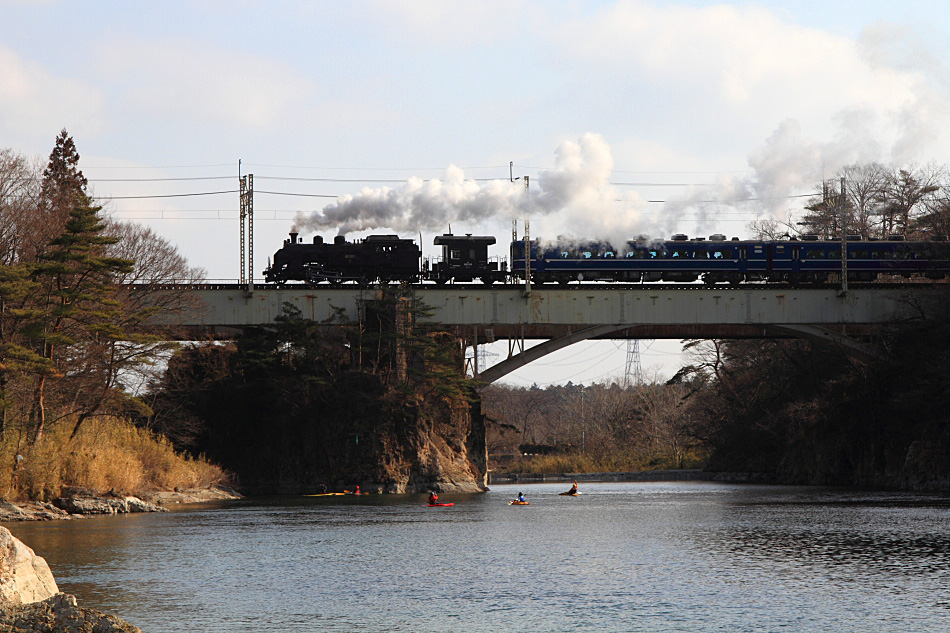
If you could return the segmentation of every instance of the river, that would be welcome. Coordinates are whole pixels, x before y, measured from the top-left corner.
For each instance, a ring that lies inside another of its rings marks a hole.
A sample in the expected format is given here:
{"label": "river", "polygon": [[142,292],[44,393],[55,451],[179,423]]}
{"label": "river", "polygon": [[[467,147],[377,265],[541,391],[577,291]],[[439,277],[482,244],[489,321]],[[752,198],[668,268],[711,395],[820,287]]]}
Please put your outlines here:
{"label": "river", "polygon": [[[6,524],[14,534],[47,560],[62,591],[77,595],[80,604],[119,615],[150,633],[207,632],[373,632],[756,631],[950,631],[950,496],[831,489],[680,482],[676,483],[582,483],[580,497],[558,497],[562,484],[499,485],[482,495],[442,495],[454,507],[427,508],[422,495],[246,499],[219,505],[190,506],[169,513],[102,517],[63,522]],[[532,505],[506,505],[521,489]]]}

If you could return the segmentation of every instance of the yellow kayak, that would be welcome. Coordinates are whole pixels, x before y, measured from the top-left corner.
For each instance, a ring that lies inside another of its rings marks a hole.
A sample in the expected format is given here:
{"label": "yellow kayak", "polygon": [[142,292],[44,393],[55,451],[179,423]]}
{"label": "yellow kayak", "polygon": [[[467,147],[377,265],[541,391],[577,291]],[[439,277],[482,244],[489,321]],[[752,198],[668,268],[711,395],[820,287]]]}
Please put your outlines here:
{"label": "yellow kayak", "polygon": [[580,494],[580,492],[574,491],[567,491],[569,492],[565,492],[559,493],[559,496],[576,496]]}
{"label": "yellow kayak", "polygon": [[530,505],[530,503],[526,501],[513,500],[509,500],[508,503],[510,505]]}
{"label": "yellow kayak", "polygon": [[334,496],[341,496],[347,493],[339,492],[331,492],[329,493],[322,493],[308,494],[303,496],[311,497]]}

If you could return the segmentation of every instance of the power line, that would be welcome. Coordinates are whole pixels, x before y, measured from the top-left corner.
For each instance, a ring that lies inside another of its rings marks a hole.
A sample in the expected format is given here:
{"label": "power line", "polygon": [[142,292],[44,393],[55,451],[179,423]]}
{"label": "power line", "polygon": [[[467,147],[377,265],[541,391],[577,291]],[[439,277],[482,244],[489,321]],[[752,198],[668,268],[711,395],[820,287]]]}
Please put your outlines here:
{"label": "power line", "polygon": [[194,168],[217,167],[234,167],[235,163],[208,164],[182,165],[147,166],[135,166],[125,165],[109,166],[105,165],[101,166],[94,166],[84,165],[82,169],[92,170],[101,169],[177,169]]}
{"label": "power line", "polygon": [[[346,179],[334,178],[291,177],[271,176],[256,176],[257,179],[262,180],[296,181],[313,182],[350,183],[386,183],[403,184],[407,182],[405,179],[379,179],[357,178]],[[499,181],[503,180],[508,181],[504,178],[472,178],[466,180],[470,181],[483,182]],[[432,178],[428,180],[437,180],[437,178]]]}
{"label": "power line", "polygon": [[135,196],[90,196],[90,198],[98,200],[140,199],[169,198],[216,195],[225,194],[238,193],[238,190],[227,190],[225,191],[195,192],[190,193],[174,194],[149,195]]}
{"label": "power line", "polygon": [[[286,165],[255,163],[249,163],[245,162],[244,165],[250,167],[262,167],[288,169],[315,170],[338,171],[443,171],[447,168],[446,166],[436,167],[408,167],[404,168],[382,167],[337,167],[315,166]],[[509,165],[497,165],[499,166],[465,167],[458,167],[464,170],[491,169],[500,169],[507,170]]]}
{"label": "power line", "polygon": [[263,190],[255,190],[255,194],[264,194],[288,196],[304,197],[327,198],[337,198],[341,196],[338,194],[311,194],[288,192],[265,191]]}
{"label": "power line", "polygon": [[160,182],[183,181],[221,180],[229,180],[237,177],[236,176],[212,176],[190,177],[177,177],[155,178],[124,178],[102,179],[88,179],[88,182],[98,183],[107,182]]}

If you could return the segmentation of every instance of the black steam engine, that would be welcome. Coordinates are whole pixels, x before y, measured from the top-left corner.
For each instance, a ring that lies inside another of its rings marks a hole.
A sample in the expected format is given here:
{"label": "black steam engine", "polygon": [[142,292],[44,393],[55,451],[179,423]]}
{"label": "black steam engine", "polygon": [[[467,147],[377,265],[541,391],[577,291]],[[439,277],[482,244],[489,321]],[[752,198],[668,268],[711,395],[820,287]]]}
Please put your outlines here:
{"label": "black steam engine", "polygon": [[347,242],[343,236],[337,236],[332,244],[324,243],[322,237],[315,236],[312,243],[303,243],[295,232],[291,232],[283,247],[275,253],[273,262],[264,272],[265,282],[281,284],[291,280],[309,283],[329,282],[335,284],[347,281],[366,283],[397,281],[419,281],[421,249],[411,239],[402,239],[395,235],[373,235],[359,241]]}

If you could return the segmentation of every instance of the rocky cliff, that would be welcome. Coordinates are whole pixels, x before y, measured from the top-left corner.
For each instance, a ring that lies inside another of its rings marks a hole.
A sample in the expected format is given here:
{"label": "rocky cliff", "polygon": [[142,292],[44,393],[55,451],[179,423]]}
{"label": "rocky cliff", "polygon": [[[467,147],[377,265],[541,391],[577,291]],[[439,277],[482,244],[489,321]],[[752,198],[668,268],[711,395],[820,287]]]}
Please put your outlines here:
{"label": "rocky cliff", "polygon": [[376,376],[355,372],[337,379],[334,390],[309,391],[302,388],[291,401],[280,400],[275,394],[256,394],[252,403],[236,392],[222,398],[216,412],[204,411],[208,425],[207,455],[237,474],[242,490],[251,494],[308,494],[325,485],[328,489],[341,491],[359,485],[363,491],[392,493],[438,491],[475,492],[486,490],[487,467],[485,425],[478,404],[463,400],[412,398],[385,388]]}
{"label": "rocky cliff", "polygon": [[147,423],[192,453],[201,453],[236,474],[241,488],[250,494],[295,494],[312,492],[324,486],[336,491],[360,486],[363,491],[393,492],[438,491],[478,491],[486,489],[487,460],[484,422],[474,387],[462,371],[462,349],[454,335],[413,324],[424,308],[394,289],[379,289],[377,298],[366,303],[362,322],[326,327],[303,318],[297,309],[287,305],[272,327],[247,330],[232,346],[207,346],[186,350],[171,360],[154,404],[156,416]]}

